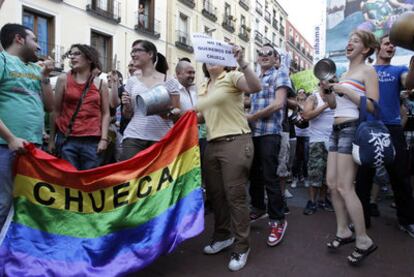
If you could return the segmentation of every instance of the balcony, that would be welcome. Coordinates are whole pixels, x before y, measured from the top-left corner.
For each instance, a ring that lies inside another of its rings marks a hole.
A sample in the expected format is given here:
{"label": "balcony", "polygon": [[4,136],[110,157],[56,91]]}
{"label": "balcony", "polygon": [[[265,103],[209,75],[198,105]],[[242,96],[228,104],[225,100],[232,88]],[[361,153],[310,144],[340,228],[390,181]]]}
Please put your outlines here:
{"label": "balcony", "polygon": [[273,18],[272,21],[272,25],[277,31],[278,29],[278,23],[277,19]]}
{"label": "balcony", "polygon": [[155,19],[154,18],[154,17],[144,13],[141,13],[137,12],[136,15],[136,21],[137,23],[134,28],[138,32],[142,34],[155,39],[159,39],[160,37],[160,21]]}
{"label": "balcony", "polygon": [[239,0],[239,3],[241,7],[247,11],[249,10],[249,1],[247,0]]}
{"label": "balcony", "polygon": [[279,33],[283,36],[285,35],[285,33],[284,26],[282,25],[280,25]]}
{"label": "balcony", "polygon": [[222,26],[223,28],[232,33],[235,31],[235,25],[233,21],[234,20],[234,16],[230,15],[224,15]]}
{"label": "balcony", "polygon": [[192,53],[194,52],[194,50],[191,44],[190,39],[188,33],[181,31],[177,30],[176,33],[176,39],[175,43],[176,47],[187,52]]}
{"label": "balcony", "polygon": [[216,17],[217,12],[217,8],[216,7],[212,5],[211,1],[205,0],[203,5],[202,14],[207,18],[214,22],[218,21],[217,20],[217,15]]}
{"label": "balcony", "polygon": [[121,10],[121,6],[120,2],[112,0],[105,1],[99,0],[88,0],[88,3],[86,7],[87,12],[94,15],[107,19],[108,19],[113,23],[120,23],[121,19],[121,15],[120,10]]}
{"label": "balcony", "polygon": [[265,12],[265,17],[264,15],[265,20],[269,23],[271,23],[271,16],[270,12],[266,11]]}
{"label": "balcony", "polygon": [[263,42],[263,36],[259,31],[255,31],[255,41],[257,45],[262,46]]}
{"label": "balcony", "polygon": [[193,0],[177,0],[180,2],[193,9],[195,6],[195,1]]}
{"label": "balcony", "polygon": [[300,52],[301,49],[299,41],[298,43],[297,41],[295,45],[296,47]]}
{"label": "balcony", "polygon": [[269,39],[266,37],[264,37],[263,42],[263,44],[272,44],[270,39]]}
{"label": "balcony", "polygon": [[256,2],[256,11],[259,15],[263,15],[263,7],[261,3],[257,1]]}
{"label": "balcony", "polygon": [[239,35],[238,33],[239,38],[246,42],[249,42],[250,27],[249,29],[246,25],[242,25],[240,28]]}

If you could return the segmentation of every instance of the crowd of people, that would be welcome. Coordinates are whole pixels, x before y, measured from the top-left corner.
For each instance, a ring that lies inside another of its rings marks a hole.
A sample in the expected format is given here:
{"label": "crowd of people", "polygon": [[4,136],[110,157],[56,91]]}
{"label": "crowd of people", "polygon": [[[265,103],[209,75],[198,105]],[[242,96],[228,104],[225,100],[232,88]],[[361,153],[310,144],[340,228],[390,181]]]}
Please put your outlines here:
{"label": "crowd of people", "polygon": [[[129,159],[159,141],[186,111],[193,110],[198,114],[203,184],[206,191],[206,199],[213,212],[215,223],[211,242],[204,247],[203,253],[213,255],[229,247],[233,248],[228,267],[232,272],[244,268],[250,253],[250,223],[262,218],[268,218],[269,232],[266,239],[269,246],[273,247],[281,243],[287,230],[289,210],[286,199],[292,196],[288,189],[289,180],[293,189],[301,184],[309,188],[309,199],[303,213],[310,216],[318,210],[335,211],[337,229],[334,238],[325,245],[333,251],[348,243],[355,243],[355,249],[346,259],[352,265],[357,265],[378,248],[366,231],[371,225],[372,206],[376,197],[374,176],[382,170],[357,165],[352,158],[352,143],[359,121],[359,107],[362,95],[367,97],[367,110],[371,113],[380,112],[381,119],[389,130],[396,154],[394,163],[383,168],[391,183],[400,228],[414,238],[413,160],[414,136],[414,60],[409,67],[390,65],[396,49],[386,35],[377,40],[371,32],[360,30],[351,33],[346,48],[346,56],[349,61],[349,71],[328,81],[320,81],[317,90],[308,94],[301,87],[296,91],[289,77],[289,66],[282,63],[280,53],[269,43],[257,49],[257,63],[261,70],[257,74],[246,61],[241,47],[233,45],[233,52],[239,67],[235,68],[206,63],[202,68],[206,81],[199,87],[194,86],[195,68],[189,59],[183,58],[177,63],[174,74],[170,74],[166,59],[149,40],[135,40],[131,48],[131,61],[128,65],[129,76],[125,83],[121,73],[115,70],[107,73],[107,81],[99,76],[102,70],[98,53],[91,45],[73,44],[66,55],[70,59],[71,69],[59,76],[53,90],[49,78],[54,65],[52,60],[38,62],[36,53],[40,49],[33,31],[20,24],[5,24],[0,31],[1,44],[4,49],[0,55],[0,229],[3,225],[12,204],[13,162],[17,154],[24,154],[26,143],[32,143],[67,161],[79,170],[91,169],[101,165]],[[146,115],[135,99],[159,86],[166,87],[171,101],[170,109],[162,114]],[[374,52],[376,56],[375,66],[365,62]],[[374,103],[378,103],[380,111],[376,110]]]}

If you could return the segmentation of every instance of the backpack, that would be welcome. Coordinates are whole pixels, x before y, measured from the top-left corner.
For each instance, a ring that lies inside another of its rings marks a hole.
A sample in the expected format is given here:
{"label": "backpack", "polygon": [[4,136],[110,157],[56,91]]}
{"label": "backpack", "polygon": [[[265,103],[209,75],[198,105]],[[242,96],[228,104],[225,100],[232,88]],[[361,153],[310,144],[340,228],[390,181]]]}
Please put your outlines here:
{"label": "backpack", "polygon": [[391,140],[390,134],[387,128],[381,120],[379,119],[380,109],[379,105],[371,99],[375,107],[374,117],[375,119],[371,121],[367,121],[367,109],[366,111],[367,98],[363,95],[360,100],[360,104],[359,125],[356,130],[352,147],[352,155],[355,162],[360,165],[372,167],[379,167],[390,164],[394,161],[395,155],[395,150]]}

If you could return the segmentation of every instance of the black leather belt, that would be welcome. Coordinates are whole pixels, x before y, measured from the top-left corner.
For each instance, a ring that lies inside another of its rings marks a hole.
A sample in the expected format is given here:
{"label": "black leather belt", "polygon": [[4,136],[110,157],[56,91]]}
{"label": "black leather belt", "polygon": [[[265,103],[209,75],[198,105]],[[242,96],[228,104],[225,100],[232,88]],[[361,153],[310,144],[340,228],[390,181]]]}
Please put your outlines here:
{"label": "black leather belt", "polygon": [[211,143],[222,142],[226,141],[224,142],[229,142],[234,140],[238,137],[246,135],[250,135],[250,133],[246,134],[238,134],[225,136],[213,139],[207,142]]}
{"label": "black leather belt", "polygon": [[345,128],[354,127],[358,126],[359,122],[358,120],[354,121],[349,121],[337,124],[334,124],[333,126],[333,130],[335,131],[339,131]]}

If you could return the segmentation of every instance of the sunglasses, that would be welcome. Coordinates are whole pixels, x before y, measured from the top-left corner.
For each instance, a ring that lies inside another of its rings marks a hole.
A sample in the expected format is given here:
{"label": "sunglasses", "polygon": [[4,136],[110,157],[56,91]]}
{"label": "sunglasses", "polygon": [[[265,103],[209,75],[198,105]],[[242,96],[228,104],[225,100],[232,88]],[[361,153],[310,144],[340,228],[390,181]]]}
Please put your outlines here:
{"label": "sunglasses", "polygon": [[269,50],[265,51],[257,51],[259,57],[268,57],[274,55],[276,56],[276,53],[272,50]]}

